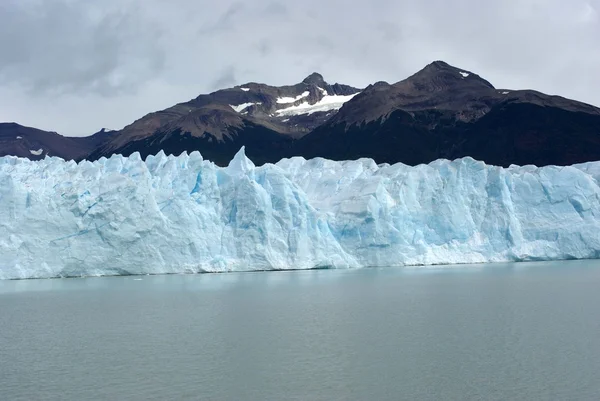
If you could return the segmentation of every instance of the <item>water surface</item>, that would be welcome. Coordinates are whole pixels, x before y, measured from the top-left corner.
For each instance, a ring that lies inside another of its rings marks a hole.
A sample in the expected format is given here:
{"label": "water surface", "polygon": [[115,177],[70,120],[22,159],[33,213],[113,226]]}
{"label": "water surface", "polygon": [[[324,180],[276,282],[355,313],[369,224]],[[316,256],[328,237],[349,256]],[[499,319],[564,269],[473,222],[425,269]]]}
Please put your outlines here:
{"label": "water surface", "polygon": [[0,399],[15,400],[179,399],[254,400],[298,399],[315,400],[600,400],[600,261],[578,262],[529,263],[434,269],[402,269],[398,268],[173,276],[116,277],[102,278],[11,281],[0,281]]}

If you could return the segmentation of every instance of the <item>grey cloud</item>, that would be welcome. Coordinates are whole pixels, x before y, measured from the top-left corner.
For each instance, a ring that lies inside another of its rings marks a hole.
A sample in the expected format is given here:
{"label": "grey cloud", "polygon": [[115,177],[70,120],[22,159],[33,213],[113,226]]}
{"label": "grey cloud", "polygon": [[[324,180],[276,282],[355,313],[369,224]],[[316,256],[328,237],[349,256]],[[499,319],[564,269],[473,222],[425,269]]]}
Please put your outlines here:
{"label": "grey cloud", "polygon": [[275,16],[281,17],[286,16],[288,15],[289,11],[288,7],[284,4],[279,2],[274,1],[267,4],[264,9],[266,13],[271,14]]}
{"label": "grey cloud", "polygon": [[402,37],[402,29],[400,25],[387,21],[386,21],[379,24],[375,27],[375,31],[380,33],[382,40],[389,43],[392,43],[400,41]]}
{"label": "grey cloud", "polygon": [[268,39],[261,39],[257,45],[256,44],[256,48],[262,57],[266,57],[272,53],[272,46]]}
{"label": "grey cloud", "polygon": [[232,66],[228,66],[230,67],[225,68],[221,73],[210,85],[211,90],[216,90],[228,87],[235,86],[237,82],[235,74],[235,68]]}
{"label": "grey cloud", "polygon": [[114,9],[106,11],[94,2],[87,3],[53,0],[38,2],[8,0],[0,13],[0,78],[4,81],[18,82],[32,92],[49,92],[53,94],[68,92],[94,92],[104,96],[117,95],[124,91],[131,91],[161,70],[163,57],[161,49],[156,44],[159,33],[155,28],[147,26],[136,18],[136,9]]}
{"label": "grey cloud", "polygon": [[246,7],[243,3],[238,2],[234,2],[214,21],[212,21],[199,29],[200,34],[212,33],[226,31],[233,29],[233,25],[236,19],[236,17],[243,13]]}
{"label": "grey cloud", "polygon": [[[379,80],[395,82],[415,72],[431,61],[439,59],[480,74],[498,87],[535,89],[600,105],[600,42],[599,0],[507,0],[500,2],[483,2],[479,0],[358,0],[350,4],[345,0],[305,0],[298,2],[279,0],[255,0],[251,4],[234,1],[190,0],[0,0],[0,118],[23,122],[44,119],[44,126],[60,132],[94,132],[100,126],[120,127],[150,112],[219,88],[251,81],[280,85],[296,83],[313,71],[321,72],[327,80],[362,87]],[[69,111],[80,102],[97,109],[93,115],[75,116]],[[56,105],[56,112],[49,115],[44,113],[49,103]],[[9,86],[19,97],[4,95]]]}

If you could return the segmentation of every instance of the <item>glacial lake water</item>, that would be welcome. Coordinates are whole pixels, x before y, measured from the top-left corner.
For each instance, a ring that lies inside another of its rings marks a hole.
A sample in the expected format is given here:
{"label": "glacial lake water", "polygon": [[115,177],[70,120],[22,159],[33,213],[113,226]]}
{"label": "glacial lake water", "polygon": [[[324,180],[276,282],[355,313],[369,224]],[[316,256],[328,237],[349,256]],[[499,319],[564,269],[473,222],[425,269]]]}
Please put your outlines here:
{"label": "glacial lake water", "polygon": [[277,272],[11,281],[0,281],[0,400],[169,400],[174,399],[235,400],[600,400],[600,261],[570,261],[416,269],[388,268],[328,271]]}

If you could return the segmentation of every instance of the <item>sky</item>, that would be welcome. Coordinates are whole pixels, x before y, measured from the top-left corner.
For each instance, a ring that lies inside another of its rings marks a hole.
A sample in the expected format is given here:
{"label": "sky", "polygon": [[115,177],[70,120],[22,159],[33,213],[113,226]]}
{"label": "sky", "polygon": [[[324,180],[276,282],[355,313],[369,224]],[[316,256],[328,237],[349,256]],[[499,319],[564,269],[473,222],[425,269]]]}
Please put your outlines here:
{"label": "sky", "polygon": [[432,61],[443,60],[455,66],[478,74],[500,89],[533,89],[574,99],[600,106],[600,0],[352,0],[308,0],[296,1],[270,0],[234,1],[226,0],[6,0],[0,0],[0,121],[18,123],[71,136],[89,135],[103,128],[120,129],[147,114],[219,89],[249,82],[259,82],[275,85],[296,84],[312,72],[320,72],[329,83],[342,83],[362,88],[377,81],[397,82],[416,72]]}

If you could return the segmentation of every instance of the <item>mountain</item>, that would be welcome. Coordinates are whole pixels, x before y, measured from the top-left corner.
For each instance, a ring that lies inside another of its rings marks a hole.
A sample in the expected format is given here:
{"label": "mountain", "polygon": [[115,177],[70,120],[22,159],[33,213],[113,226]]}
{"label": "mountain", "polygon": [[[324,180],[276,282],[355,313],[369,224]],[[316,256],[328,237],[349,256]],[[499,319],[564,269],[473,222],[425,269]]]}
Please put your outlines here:
{"label": "mountain", "polygon": [[89,158],[94,159],[116,153],[127,155],[137,151],[144,157],[162,150],[169,154],[179,154],[184,151],[201,150],[203,156],[220,164],[228,163],[241,146],[245,146],[247,154],[257,163],[276,162],[285,154],[289,152],[295,139],[307,134],[325,122],[346,102],[359,92],[358,88],[340,84],[329,85],[320,74],[314,72],[297,85],[277,87],[253,82],[203,95],[159,112],[148,114],[125,128],[116,136],[91,153]]}
{"label": "mountain", "polygon": [[338,114],[295,143],[294,153],[308,158],[319,157],[341,160],[369,157],[380,163],[401,162],[412,165],[429,162],[439,158],[454,159],[467,156],[492,164],[506,166],[511,164],[566,165],[600,159],[600,109],[583,103],[530,90],[497,89],[477,74],[451,66],[441,61],[436,61],[410,77],[395,84],[381,82],[371,85],[342,107]]}
{"label": "mountain", "polygon": [[66,137],[54,132],[43,131],[35,128],[27,127],[14,123],[0,123],[0,156],[10,155],[28,158],[32,160],[40,160],[47,156],[56,156],[66,159],[80,159],[85,157],[108,139],[117,134],[117,131],[108,131],[102,130],[95,134],[87,137]]}
{"label": "mountain", "polygon": [[440,158],[454,159],[467,156],[496,165],[567,165],[600,159],[600,109],[580,102],[531,90],[496,89],[490,82],[470,71],[454,67],[442,61],[435,61],[413,75],[396,83],[377,82],[363,89],[341,84],[328,84],[319,73],[313,73],[298,84],[278,87],[252,82],[202,95],[164,110],[148,114],[119,131],[98,133],[88,138],[67,138],[60,135],[18,126],[0,128],[0,154],[13,154],[34,159],[41,158],[48,154],[76,160],[86,158],[92,160],[117,154],[129,155],[137,151],[144,157],[161,152],[178,155],[185,151],[199,150],[203,156],[219,165],[227,165],[239,148],[245,146],[247,156],[259,165],[292,156],[315,157],[343,160],[369,157],[380,163],[402,162],[411,165],[430,162]]}

